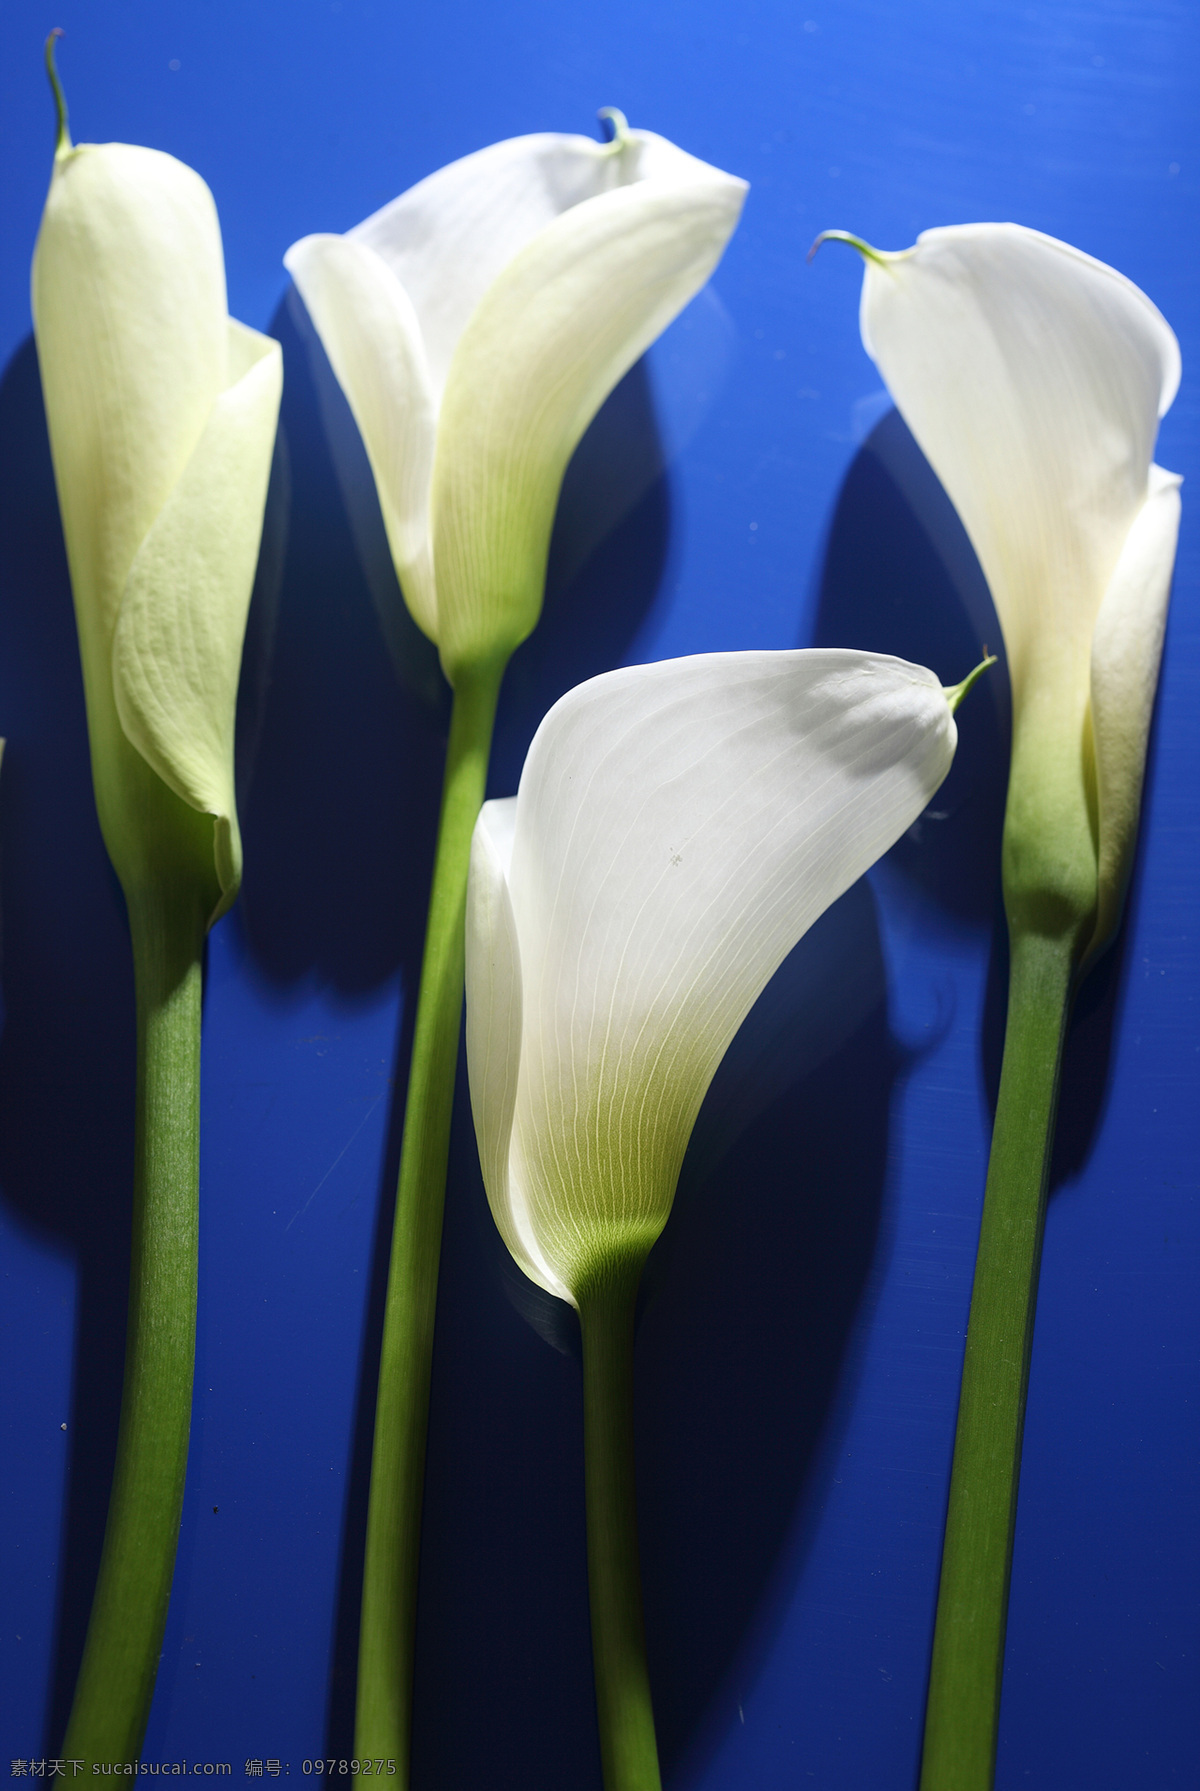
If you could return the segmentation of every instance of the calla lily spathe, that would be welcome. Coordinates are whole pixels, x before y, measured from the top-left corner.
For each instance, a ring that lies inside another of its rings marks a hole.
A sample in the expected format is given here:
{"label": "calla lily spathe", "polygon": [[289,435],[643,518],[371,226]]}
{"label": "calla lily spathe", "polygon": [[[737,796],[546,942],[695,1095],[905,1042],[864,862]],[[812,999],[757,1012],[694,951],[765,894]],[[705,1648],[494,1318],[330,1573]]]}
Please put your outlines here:
{"label": "calla lily spathe", "polygon": [[515,798],[484,805],[473,841],[467,924],[467,1045],[472,1101],[485,1184],[497,1224],[518,1264],[540,1286],[576,1304],[594,1274],[640,1263],[667,1219],[688,1138],[717,1064],[767,980],[805,930],[915,820],[947,774],[957,741],[949,694],[926,669],[862,652],[823,650],[717,654],[631,668],[601,676],[568,693],[547,715],[533,740]]}
{"label": "calla lily spathe", "polygon": [[1005,640],[1013,689],[1015,735],[1004,870],[1010,911],[1024,903],[1036,931],[1080,926],[1079,954],[1101,950],[1117,926],[1130,869],[1180,514],[1179,479],[1152,463],[1157,426],[1179,386],[1180,360],[1176,338],[1154,304],[1122,274],[1060,241],[1019,226],[982,224],[930,230],[898,255],[864,251],[861,334],[903,416],[957,508],[991,588]]}
{"label": "calla lily spathe", "polygon": [[[106,843],[127,892],[153,878],[165,853],[200,878],[214,918],[232,902],[240,882],[241,856],[233,783],[234,718],[241,651],[256,563],[281,390],[279,345],[228,317],[220,229],[211,193],[199,175],[168,154],[123,144],[69,146],[58,152],[33,261],[32,300],[40,368],[80,637],[97,803]],[[208,841],[190,812],[214,817]],[[174,813],[168,791],[186,808]]]}
{"label": "calla lily spathe", "polygon": [[629,131],[620,117],[612,143],[546,133],[507,140],[453,163],[415,186],[345,235],[309,235],[284,256],[356,418],[371,463],[397,573],[412,617],[439,648],[446,675],[504,660],[535,625],[541,610],[548,545],[561,478],[578,439],[613,386],[710,276],[739,217],[746,185],[649,132]]}

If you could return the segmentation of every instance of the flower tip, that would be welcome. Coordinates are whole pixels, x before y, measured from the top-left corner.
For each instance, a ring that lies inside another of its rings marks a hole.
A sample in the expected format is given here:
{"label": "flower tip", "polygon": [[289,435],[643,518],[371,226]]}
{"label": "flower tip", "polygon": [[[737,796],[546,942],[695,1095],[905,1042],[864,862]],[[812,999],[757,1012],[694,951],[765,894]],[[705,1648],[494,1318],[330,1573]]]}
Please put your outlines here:
{"label": "flower tip", "polygon": [[819,248],[827,241],[836,241],[845,243],[856,249],[864,259],[875,262],[878,266],[885,266],[890,258],[853,234],[837,229],[830,229],[820,233],[814,241],[807,254],[807,261],[812,262]]}
{"label": "flower tip", "polygon": [[943,687],[944,694],[953,715],[979,679],[990,667],[997,663],[997,656],[988,654],[985,646],[985,658],[958,684],[951,687]]}
{"label": "flower tip", "polygon": [[50,32],[45,43],[45,64],[55,101],[57,118],[57,129],[55,151],[55,160],[71,151],[72,145],[68,127],[68,114],[65,98],[56,66],[55,51],[55,41],[64,35],[63,28],[55,26]]}
{"label": "flower tip", "polygon": [[620,109],[613,107],[602,107],[597,114],[598,119],[611,126],[612,134],[604,147],[611,152],[620,152],[625,146],[630,136],[630,129],[625,115]]}

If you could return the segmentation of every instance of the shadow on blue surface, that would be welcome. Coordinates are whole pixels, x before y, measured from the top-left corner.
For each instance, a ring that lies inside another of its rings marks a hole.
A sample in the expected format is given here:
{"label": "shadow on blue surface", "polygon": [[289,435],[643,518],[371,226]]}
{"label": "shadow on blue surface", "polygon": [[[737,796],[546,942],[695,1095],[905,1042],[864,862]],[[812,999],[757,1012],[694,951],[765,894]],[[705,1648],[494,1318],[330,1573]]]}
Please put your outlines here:
{"label": "shadow on blue surface", "polygon": [[781,1562],[802,1563],[807,1541],[796,1526],[819,1492],[817,1480],[850,1350],[851,1334],[883,1225],[891,1099],[905,1059],[889,1027],[886,979],[874,895],[861,880],[805,936],[770,985],[716,1076],[685,1164],[676,1212],[648,1273],[640,1420],[647,1624],[663,1762],[668,1769],[688,1752],[693,1769],[705,1752],[706,1719],[733,1678],[752,1680],[785,1589],[779,1582]]}
{"label": "shadow on blue surface", "polygon": [[30,337],[11,360],[0,383],[0,702],[8,741],[0,784],[0,824],[4,841],[2,873],[4,1030],[0,1045],[0,1179],[8,1209],[75,1259],[78,1273],[66,1495],[63,1512],[53,1682],[43,1746],[52,1753],[62,1732],[83,1642],[103,1533],[120,1398],[128,1281],[133,1133],[134,1017],[131,956],[122,898],[102,845],[92,797],[81,672],[34,345]]}
{"label": "shadow on blue surface", "polygon": [[[1011,706],[1003,642],[986,582],[954,508],[896,409],[879,420],[851,466],[831,526],[813,644],[869,646],[929,665],[948,684],[960,679],[986,646],[1001,659],[958,713],[959,745],[953,768],[928,813],[894,849],[889,862],[951,920],[992,927],[992,942],[981,1044],[982,1075],[993,1112],[999,1084],[1007,997],[1008,947],[999,894],[999,857],[1011,724]],[[1051,1179],[1052,1190],[1079,1172],[1088,1158],[1109,1090],[1109,1067],[1123,984],[1127,927],[1123,927],[1113,947],[1091,973],[1078,994],[1066,1049]],[[1137,900],[1137,867],[1130,902]],[[1147,786],[1153,775],[1153,742]]]}
{"label": "shadow on blue surface", "polygon": [[402,643],[412,650],[414,688],[400,686],[341,499],[305,348],[288,305],[280,304],[271,328],[283,345],[285,374],[280,426],[287,456],[278,456],[265,533],[264,569],[273,556],[281,559],[277,592],[260,576],[251,610],[239,705],[239,749],[252,744],[252,764],[238,764],[247,869],[238,915],[254,962],[266,981],[284,988],[310,977],[351,999],[379,987],[399,971],[404,987],[412,987],[418,968],[438,797],[445,721],[431,648],[411,626]]}
{"label": "shadow on blue surface", "polygon": [[876,424],[848,471],[829,529],[812,645],[864,647],[926,665],[947,685],[959,682],[989,649],[1001,660],[977,685],[957,716],[959,739],[954,765],[926,814],[894,848],[888,862],[950,920],[975,926],[991,926],[996,911],[999,857],[1011,722],[1004,648],[987,584],[955,511],[899,414],[893,408]]}

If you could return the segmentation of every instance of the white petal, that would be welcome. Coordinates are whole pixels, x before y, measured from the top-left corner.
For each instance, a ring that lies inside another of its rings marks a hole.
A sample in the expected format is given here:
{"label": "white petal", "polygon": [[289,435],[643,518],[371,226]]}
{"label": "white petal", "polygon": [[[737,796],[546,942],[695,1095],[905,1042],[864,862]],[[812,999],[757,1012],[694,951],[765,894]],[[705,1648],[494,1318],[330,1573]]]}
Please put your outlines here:
{"label": "white petal", "polygon": [[562,473],[583,431],[615,383],[710,275],[737,221],[745,191],[744,183],[714,171],[702,179],[642,182],[579,204],[544,229],[512,260],[488,289],[459,342],[443,400],[433,478],[432,523],[439,596],[439,644],[447,671],[515,645],[529,633],[540,612],[547,549]]}
{"label": "white petal", "polygon": [[409,610],[424,632],[436,640],[437,614],[429,535],[429,487],[434,451],[436,407],[419,326],[409,296],[393,272],[370,247],[349,237],[317,234],[298,241],[283,257],[307,308],[358,425],[372,467],[393,558]]}
{"label": "white petal", "polygon": [[241,852],[235,806],[233,752],[237,689],[246,619],[255,574],[282,383],[282,357],[277,343],[230,320],[231,362],[238,377],[217,399],[196,448],[141,544],[128,576],[113,639],[112,670],[116,707],[125,734],[168,787],[196,810],[214,815],[217,872],[224,899],[219,912],[231,902],[241,879]]}
{"label": "white petal", "polygon": [[459,337],[482,295],[511,259],[556,217],[586,200],[633,180],[694,178],[713,171],[650,133],[630,132],[624,144],[602,144],[582,136],[539,133],[503,141],[448,165],[414,186],[355,228],[349,236],[376,251],[403,285],[415,309],[426,350],[433,389],[440,398]]}
{"label": "white petal", "polygon": [[946,698],[931,673],[897,660],[833,650],[713,655],[614,672],[569,692],[544,720],[530,750],[519,789],[509,889],[517,934],[522,987],[522,1045],[509,1165],[543,1256],[569,1288],[598,1248],[647,1247],[665,1221],[695,1115],[720,1058],[765,983],[803,932],[918,816],[950,766],[956,735]]}
{"label": "white petal", "polygon": [[[224,907],[235,891],[241,862],[232,792],[232,705],[278,404],[279,350],[228,319],[219,225],[210,192],[193,170],[157,151],[112,143],[81,146],[57,159],[34,259],[33,305],[44,392],[78,621],[98,813],[110,853],[127,890],[162,867],[167,846],[150,814],[158,778],[215,817],[214,859]],[[207,890],[215,881],[203,858],[193,868]]]}
{"label": "white petal", "polygon": [[466,924],[466,1037],[471,1099],[484,1183],[497,1226],[515,1260],[532,1280],[555,1296],[571,1297],[544,1257],[533,1232],[519,1179],[510,1176],[509,1151],[519,1069],[522,1007],[520,953],[508,887],[516,798],[484,804],[472,840]]}
{"label": "white petal", "polygon": [[1091,695],[1099,822],[1099,905],[1091,952],[1102,950],[1117,927],[1127,885],[1136,836],[1148,738],[1159,669],[1180,515],[1179,478],[1156,466],[1151,468],[1150,492],[1129,533],[1097,616],[1091,654]]}
{"label": "white petal", "polygon": [[221,239],[212,195],[197,173],[168,155],[133,145],[83,145],[56,162],[33,262],[32,297],[40,367],[90,703],[97,683],[109,684],[109,642],[124,584],[137,549],[196,446],[215,399],[227,383],[227,314]]}
{"label": "white petal", "polygon": [[952,227],[923,233],[913,251],[866,264],[861,313],[863,337],[902,413],[958,510],[991,586],[1005,638],[1015,691],[1032,675],[1085,693],[1092,625],[1123,544],[1144,499],[1158,421],[1179,383],[1179,348],[1165,320],[1146,296],[1113,269],[1054,239],[1012,224]]}

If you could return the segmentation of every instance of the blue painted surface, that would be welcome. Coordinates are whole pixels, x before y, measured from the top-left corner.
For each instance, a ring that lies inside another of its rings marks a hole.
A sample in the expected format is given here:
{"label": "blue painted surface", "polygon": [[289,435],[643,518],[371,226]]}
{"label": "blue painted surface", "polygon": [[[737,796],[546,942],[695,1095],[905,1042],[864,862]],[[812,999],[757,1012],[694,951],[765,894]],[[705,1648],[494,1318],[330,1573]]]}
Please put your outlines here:
{"label": "blue painted surface", "polygon": [[[52,153],[40,40],[57,21],[76,138],[144,142],[182,156],[211,182],[223,220],[232,312],[284,341],[284,425],[242,692],[238,765],[248,866],[243,900],[211,940],[205,1013],[201,1305],[192,1453],[176,1583],[145,1759],[232,1762],[346,1755],[380,1277],[446,715],[428,662],[393,611],[359,447],[288,297],[281,252],[307,230],[343,228],[452,157],[523,130],[585,129],[604,103],[753,182],[744,220],[710,288],[626,381],[581,448],[563,495],[545,621],[514,662],[503,699],[491,787],[509,794],[537,719],[562,689],[610,665],[706,648],[839,642],[903,652],[956,679],[998,631],[962,532],[857,344],[855,259],[831,247],[806,268],[811,237],[834,224],[897,248],[933,224],[1005,216],[1061,236],[1123,269],[1152,295],[1181,335],[1186,376],[1158,457],[1189,480],[1135,886],[1122,939],[1084,994],[1071,1038],[1034,1352],[1005,1682],[998,1791],[1150,1791],[1195,1783],[1198,1731],[1196,1064],[1200,577],[1191,507],[1196,458],[1196,16],[1187,4],[812,3],[551,5],[175,4],[40,9],[14,0],[0,24],[0,160],[6,188],[0,289],[0,685],[4,1031],[0,1037],[0,1190],[5,1468],[0,1480],[0,1743],[8,1760],[57,1752],[99,1546],[119,1393],[132,1117],[132,1001],[124,916],[93,817],[74,633],[27,314],[27,269]],[[938,811],[804,941],[736,1043],[702,1116],[673,1221],[649,1270],[639,1346],[639,1442],[648,1629],[667,1783],[675,1791],[774,1786],[909,1791],[914,1782],[959,1364],[1002,1022],[1004,961],[994,921],[1007,691],[995,675],[962,715],[962,752]],[[546,1342],[490,1228],[462,1101],[453,1146],[431,1433],[415,1747],[419,1787],[597,1787],[584,1578],[578,1369],[568,1335]]]}

